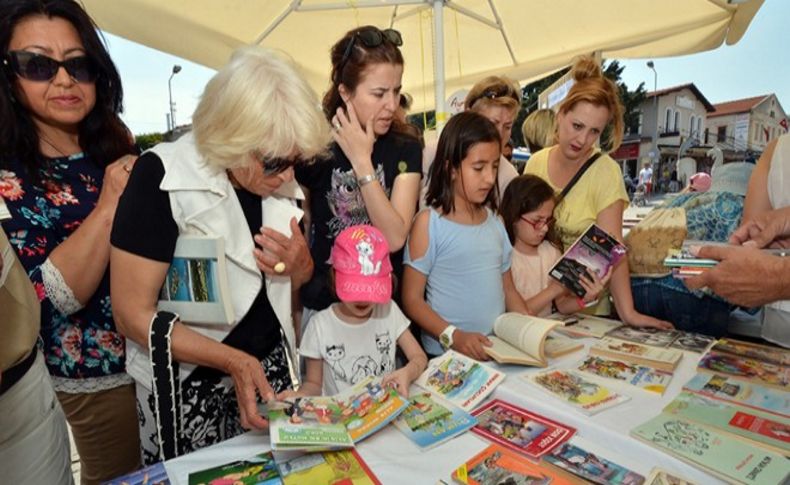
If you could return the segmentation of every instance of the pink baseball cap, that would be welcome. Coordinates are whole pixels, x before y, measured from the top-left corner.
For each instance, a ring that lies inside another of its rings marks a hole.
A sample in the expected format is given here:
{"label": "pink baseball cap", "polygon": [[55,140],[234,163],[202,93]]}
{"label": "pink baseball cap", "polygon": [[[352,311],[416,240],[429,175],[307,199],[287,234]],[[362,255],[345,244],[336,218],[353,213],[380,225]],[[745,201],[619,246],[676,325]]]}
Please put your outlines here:
{"label": "pink baseball cap", "polygon": [[712,181],[710,175],[704,172],[698,172],[690,177],[690,184],[693,189],[697,192],[705,192],[709,190],[711,186]]}
{"label": "pink baseball cap", "polygon": [[390,301],[392,293],[392,267],[389,256],[389,246],[383,234],[373,226],[367,225],[356,225],[343,230],[336,239],[331,253],[330,260],[335,272],[335,289],[339,300],[347,302],[361,302],[386,303]]}

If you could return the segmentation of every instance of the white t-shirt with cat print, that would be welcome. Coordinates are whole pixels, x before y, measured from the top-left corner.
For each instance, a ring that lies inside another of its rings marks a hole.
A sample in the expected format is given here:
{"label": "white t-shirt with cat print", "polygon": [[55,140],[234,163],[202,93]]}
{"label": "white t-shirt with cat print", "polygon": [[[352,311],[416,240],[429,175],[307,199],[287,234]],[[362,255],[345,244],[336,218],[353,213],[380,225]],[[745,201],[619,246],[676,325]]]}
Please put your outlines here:
{"label": "white t-shirt with cat print", "polygon": [[300,347],[301,356],[323,360],[323,378],[322,395],[333,395],[348,388],[369,376],[383,376],[395,370],[395,359],[397,340],[402,333],[407,330],[410,322],[394,302],[376,305],[368,321],[354,324],[344,322],[338,317],[334,308],[337,303],[315,314],[307,325]]}

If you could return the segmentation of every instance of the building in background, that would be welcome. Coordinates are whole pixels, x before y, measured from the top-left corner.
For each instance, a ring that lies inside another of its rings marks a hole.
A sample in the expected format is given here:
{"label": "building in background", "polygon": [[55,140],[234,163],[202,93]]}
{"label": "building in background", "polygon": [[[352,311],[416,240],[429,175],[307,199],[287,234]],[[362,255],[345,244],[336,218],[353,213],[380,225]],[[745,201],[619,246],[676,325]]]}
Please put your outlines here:
{"label": "building in background", "polygon": [[705,136],[706,144],[710,145],[719,144],[725,151],[725,159],[729,158],[727,154],[738,156],[740,152],[746,152],[751,156],[758,156],[769,142],[783,134],[788,132],[788,120],[787,115],[775,94],[768,94],[759,96],[719,103],[714,106],[715,111],[708,114],[707,126]]}

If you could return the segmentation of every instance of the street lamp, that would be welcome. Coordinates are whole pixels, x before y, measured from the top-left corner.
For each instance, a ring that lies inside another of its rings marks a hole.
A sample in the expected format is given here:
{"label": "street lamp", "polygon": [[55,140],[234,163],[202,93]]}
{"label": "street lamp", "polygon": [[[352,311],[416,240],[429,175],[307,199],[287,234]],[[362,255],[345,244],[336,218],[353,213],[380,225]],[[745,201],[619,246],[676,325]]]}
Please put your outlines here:
{"label": "street lamp", "polygon": [[174,65],[170,76],[168,81],[169,101],[170,115],[168,131],[174,130],[176,126],[175,114],[175,107],[174,103],[172,99],[172,91],[171,82],[174,75],[181,71],[181,65]]}
{"label": "street lamp", "polygon": [[658,131],[659,119],[658,106],[657,83],[657,72],[655,68],[654,62],[651,60],[647,62],[647,67],[653,71],[654,75],[654,101],[653,101],[655,117],[655,123],[653,141],[653,153],[652,160],[653,168],[655,171],[656,163],[660,158],[658,144]]}

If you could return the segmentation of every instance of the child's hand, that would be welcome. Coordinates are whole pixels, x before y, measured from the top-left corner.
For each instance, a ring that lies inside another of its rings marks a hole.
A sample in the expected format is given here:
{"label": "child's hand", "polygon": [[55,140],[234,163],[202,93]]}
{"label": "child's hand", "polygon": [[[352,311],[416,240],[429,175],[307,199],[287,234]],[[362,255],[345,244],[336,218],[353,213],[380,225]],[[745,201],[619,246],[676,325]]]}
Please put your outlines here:
{"label": "child's hand", "polygon": [[583,298],[583,300],[587,303],[597,300],[606,287],[612,274],[612,268],[610,267],[608,271],[599,279],[594,272],[586,272],[582,274],[579,281],[586,292]]}
{"label": "child's hand", "polygon": [[452,348],[474,359],[482,361],[489,360],[488,356],[484,349],[484,346],[490,347],[492,343],[487,337],[479,333],[473,332],[467,332],[457,329],[453,335],[453,343]]}
{"label": "child's hand", "polygon": [[411,383],[411,379],[409,375],[407,367],[403,367],[391,373],[390,373],[383,377],[382,382],[382,387],[392,387],[401,395],[407,399],[409,396],[409,387]]}

